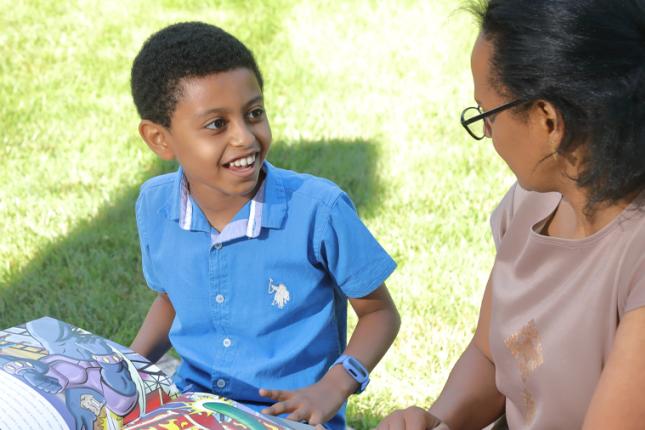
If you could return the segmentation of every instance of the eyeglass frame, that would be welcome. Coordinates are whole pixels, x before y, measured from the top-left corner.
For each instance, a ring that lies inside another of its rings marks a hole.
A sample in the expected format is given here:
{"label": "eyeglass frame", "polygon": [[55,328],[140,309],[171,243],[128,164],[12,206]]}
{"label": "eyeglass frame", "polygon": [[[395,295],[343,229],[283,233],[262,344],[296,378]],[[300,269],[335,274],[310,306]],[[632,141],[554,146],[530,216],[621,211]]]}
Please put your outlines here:
{"label": "eyeglass frame", "polygon": [[[483,136],[478,136],[473,133],[468,126],[471,124],[480,120],[484,120],[488,117],[523,103],[527,101],[522,99],[518,99],[513,101],[509,102],[485,112],[482,112],[480,106],[474,106],[468,107],[463,110],[461,114],[461,123],[468,133],[472,137],[477,140],[483,140],[486,136],[485,131]],[[471,109],[476,109],[480,114],[466,120],[465,117],[466,112]]]}

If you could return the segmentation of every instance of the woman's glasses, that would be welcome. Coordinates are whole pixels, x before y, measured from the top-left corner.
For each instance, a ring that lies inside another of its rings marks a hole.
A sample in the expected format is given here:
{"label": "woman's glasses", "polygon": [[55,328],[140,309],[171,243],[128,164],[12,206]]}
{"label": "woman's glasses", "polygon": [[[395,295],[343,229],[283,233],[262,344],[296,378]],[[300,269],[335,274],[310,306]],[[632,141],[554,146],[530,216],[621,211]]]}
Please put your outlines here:
{"label": "woman's glasses", "polygon": [[482,111],[481,107],[477,106],[464,109],[461,115],[461,124],[472,137],[477,140],[480,140],[487,136],[486,127],[486,121],[490,119],[489,117],[522,103],[526,100],[515,100],[485,112]]}

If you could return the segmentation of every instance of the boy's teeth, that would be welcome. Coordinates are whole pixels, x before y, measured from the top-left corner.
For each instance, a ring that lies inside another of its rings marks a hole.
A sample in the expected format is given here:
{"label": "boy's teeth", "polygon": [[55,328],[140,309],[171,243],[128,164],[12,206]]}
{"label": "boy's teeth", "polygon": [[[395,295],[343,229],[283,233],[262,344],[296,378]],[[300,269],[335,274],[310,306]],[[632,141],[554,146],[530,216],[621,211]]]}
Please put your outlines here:
{"label": "boy's teeth", "polygon": [[256,157],[255,154],[253,154],[247,157],[238,159],[230,163],[231,166],[238,167],[246,167],[254,163]]}

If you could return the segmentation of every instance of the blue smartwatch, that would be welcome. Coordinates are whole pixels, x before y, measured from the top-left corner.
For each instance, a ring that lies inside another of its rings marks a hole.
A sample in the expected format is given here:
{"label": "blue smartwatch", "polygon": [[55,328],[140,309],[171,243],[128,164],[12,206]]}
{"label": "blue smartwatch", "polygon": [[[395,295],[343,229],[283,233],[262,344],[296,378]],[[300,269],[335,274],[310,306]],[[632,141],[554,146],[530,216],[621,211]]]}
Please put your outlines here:
{"label": "blue smartwatch", "polygon": [[331,367],[333,367],[338,364],[342,364],[344,368],[347,372],[355,381],[359,383],[359,387],[355,393],[358,394],[364,391],[370,381],[369,377],[369,373],[365,367],[355,358],[349,355],[343,354],[333,363]]}

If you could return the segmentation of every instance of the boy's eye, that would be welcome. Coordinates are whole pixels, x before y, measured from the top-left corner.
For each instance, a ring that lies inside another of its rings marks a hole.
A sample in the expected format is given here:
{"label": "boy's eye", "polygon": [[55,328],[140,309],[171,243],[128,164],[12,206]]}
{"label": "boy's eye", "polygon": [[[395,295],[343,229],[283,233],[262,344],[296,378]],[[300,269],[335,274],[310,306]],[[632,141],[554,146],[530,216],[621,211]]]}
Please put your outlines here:
{"label": "boy's eye", "polygon": [[226,124],[225,120],[220,118],[219,118],[212,121],[206,125],[206,128],[215,130],[223,128]]}
{"label": "boy's eye", "polygon": [[257,119],[263,116],[264,114],[264,109],[260,108],[257,108],[252,110],[247,114],[248,118],[252,120]]}

